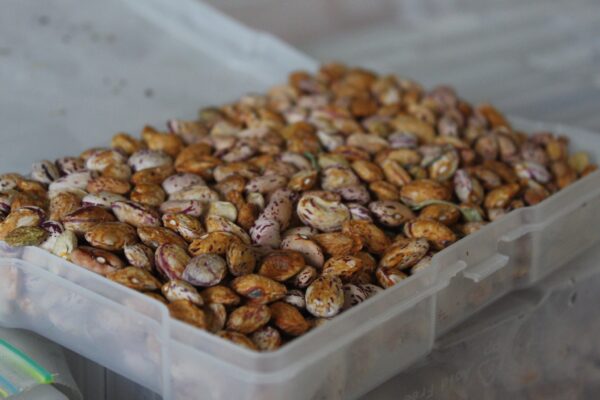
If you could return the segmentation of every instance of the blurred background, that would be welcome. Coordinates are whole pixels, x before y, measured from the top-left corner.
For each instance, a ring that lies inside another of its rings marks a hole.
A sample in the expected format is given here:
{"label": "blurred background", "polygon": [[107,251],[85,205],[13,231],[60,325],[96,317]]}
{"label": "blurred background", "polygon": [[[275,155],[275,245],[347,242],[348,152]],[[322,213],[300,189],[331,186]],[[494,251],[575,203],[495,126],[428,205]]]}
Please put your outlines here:
{"label": "blurred background", "polygon": [[533,119],[560,122],[600,129],[600,115],[597,111],[600,103],[600,2],[591,0],[497,0],[306,0],[301,2],[290,0],[209,0],[210,4],[254,28],[271,32],[319,60],[342,60],[351,64],[368,66],[380,71],[393,72],[416,79],[427,85],[446,83],[456,86],[460,94],[473,101],[490,101],[505,111]]}

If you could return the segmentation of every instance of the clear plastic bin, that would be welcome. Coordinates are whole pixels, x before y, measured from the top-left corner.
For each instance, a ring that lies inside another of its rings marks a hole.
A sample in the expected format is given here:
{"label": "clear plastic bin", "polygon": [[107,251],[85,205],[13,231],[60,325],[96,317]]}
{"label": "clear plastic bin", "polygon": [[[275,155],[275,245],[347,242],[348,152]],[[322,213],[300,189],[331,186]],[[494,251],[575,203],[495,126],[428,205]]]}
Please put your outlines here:
{"label": "clear plastic bin", "polygon": [[[600,203],[600,173],[593,173],[535,207],[515,211],[436,255],[430,267],[273,353],[257,354],[170,318],[164,305],[36,248],[0,249],[0,325],[30,329],[162,395],[164,399],[281,398],[293,399],[357,398],[401,371],[430,352],[437,337],[504,294],[531,285],[576,256],[600,239],[598,207]],[[98,60],[96,67],[109,63],[124,50],[139,49],[140,56],[154,73],[157,85],[171,95],[138,112],[124,127],[165,118],[192,112],[190,107],[208,105],[253,90],[259,90],[283,78],[291,68],[314,68],[315,62],[273,38],[237,25],[231,20],[194,1],[180,1],[177,8],[165,0],[138,2],[111,0],[107,3],[77,8],[76,18],[93,20],[93,27],[110,27],[111,32],[133,42],[123,47],[89,48],[81,44],[73,49],[61,49],[68,55],[83,53]],[[53,139],[46,148],[37,148],[26,158],[53,157],[92,145],[121,127],[112,124],[128,119],[130,107],[140,103],[138,93],[119,92],[119,107],[100,108],[98,115],[74,116],[69,125],[51,128]],[[525,129],[548,129],[569,135],[573,148],[590,150],[596,160],[600,159],[600,136],[576,129],[514,122]],[[79,85],[72,85],[59,97],[78,111]],[[122,72],[136,80],[140,61],[125,60]],[[63,59],[64,54],[47,52],[47,74],[62,70],[51,62]],[[179,69],[164,58],[196,63],[198,70],[188,76],[189,68]],[[22,131],[21,114],[6,116],[9,126]],[[9,160],[11,168],[26,169],[22,154]],[[40,4],[39,12],[55,17],[61,12]],[[32,147],[21,138],[14,143],[18,150]],[[92,100],[101,106],[110,100],[108,94]],[[14,86],[15,94],[28,98],[19,84]],[[30,123],[38,129],[44,128],[43,118]],[[23,67],[16,59],[7,69]],[[66,142],[70,137],[78,138],[77,146]],[[82,65],[89,65],[91,60],[83,58]],[[28,129],[29,137],[40,132]],[[97,90],[92,83],[85,90]],[[179,88],[186,95],[177,98]]]}
{"label": "clear plastic bin", "polygon": [[[204,398],[355,398],[384,382],[430,352],[437,337],[506,293],[533,284],[580,253],[600,239],[600,215],[594,211],[600,206],[600,175],[596,172],[534,207],[516,211],[437,254],[430,267],[296,340],[276,352],[263,354],[250,351],[170,318],[164,305],[36,248],[10,249],[3,247],[0,262],[0,324],[32,330],[160,394],[166,399],[189,399],[201,393]],[[570,132],[573,141],[587,137]]]}

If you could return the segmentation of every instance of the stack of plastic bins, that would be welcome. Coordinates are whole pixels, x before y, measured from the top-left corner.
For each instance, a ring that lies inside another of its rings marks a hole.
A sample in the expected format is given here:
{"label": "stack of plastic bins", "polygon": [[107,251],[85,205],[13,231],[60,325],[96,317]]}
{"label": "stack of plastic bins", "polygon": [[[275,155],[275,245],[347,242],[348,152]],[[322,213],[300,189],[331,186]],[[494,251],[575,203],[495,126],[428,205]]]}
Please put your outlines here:
{"label": "stack of plastic bins", "polygon": [[[600,239],[600,233],[595,229],[600,219],[594,211],[600,203],[600,175],[596,172],[535,207],[516,211],[435,256],[431,267],[404,281],[277,351],[269,354],[254,353],[172,319],[162,304],[34,248],[14,250],[3,247],[0,268],[0,324],[33,330],[159,394],[165,399],[212,398],[355,398],[369,391],[429,353],[438,336],[496,299],[513,290],[533,284],[580,253]],[[134,4],[133,10],[114,0],[110,8],[76,7],[79,17],[85,16],[100,26],[110,23],[111,29],[124,28],[115,35],[133,35],[141,55],[148,58],[147,69],[155,69],[155,77],[165,77],[160,86],[173,93],[177,84],[189,95],[190,80],[171,76],[171,58],[193,60],[198,66],[197,85],[213,85],[211,78],[218,76],[224,92],[231,97],[248,89],[265,89],[270,80],[279,80],[290,68],[311,68],[315,63],[271,38],[259,35],[193,2],[157,0]],[[574,149],[600,149],[600,137],[581,131],[553,126],[536,126],[540,129],[562,130],[571,137]],[[67,126],[63,139],[82,132],[82,147],[97,144],[98,137],[85,135],[85,122],[74,117],[77,130]],[[197,106],[213,104],[212,93],[198,89]],[[86,55],[114,60],[111,46],[103,51],[89,51]],[[93,116],[98,123],[109,121],[112,114]],[[6,118],[15,124],[6,129],[19,129],[19,119]],[[188,98],[181,114],[191,114]],[[132,67],[128,70],[134,80],[137,70]],[[61,150],[56,146],[46,150],[57,153]],[[148,114],[148,120],[155,121],[157,116]],[[62,131],[53,131],[58,141]]]}

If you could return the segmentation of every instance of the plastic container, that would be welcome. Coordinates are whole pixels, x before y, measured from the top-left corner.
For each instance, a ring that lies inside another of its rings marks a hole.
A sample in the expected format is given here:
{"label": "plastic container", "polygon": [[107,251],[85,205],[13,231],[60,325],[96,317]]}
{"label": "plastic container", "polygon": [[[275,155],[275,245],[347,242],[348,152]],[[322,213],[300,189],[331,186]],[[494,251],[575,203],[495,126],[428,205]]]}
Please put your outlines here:
{"label": "plastic container", "polygon": [[[504,294],[533,284],[589,247],[599,239],[600,174],[594,173],[534,207],[518,210],[437,254],[430,267],[332,320],[323,328],[314,330],[275,352],[263,354],[244,349],[170,318],[164,305],[36,248],[12,249],[3,248],[0,263],[0,323],[4,326],[24,328],[38,333],[162,395],[164,399],[188,399],[201,394],[203,398],[356,398],[398,373],[431,351],[436,338]],[[571,139],[581,146],[588,139],[600,139],[577,131],[571,131]]]}
{"label": "plastic container", "polygon": [[[277,398],[298,399],[359,397],[430,352],[437,337],[504,294],[537,282],[599,240],[600,216],[595,211],[600,204],[600,173],[592,174],[534,207],[516,211],[436,255],[430,267],[271,354],[254,353],[172,319],[164,305],[36,248],[0,249],[0,326],[28,328],[163,396],[164,400],[198,398]],[[14,141],[18,156],[2,160],[11,168],[26,169],[26,159],[58,156],[96,144],[108,132],[183,114],[193,105],[210,105],[281,80],[290,69],[314,67],[315,62],[272,38],[248,29],[194,1],[180,1],[175,8],[165,0],[130,2],[132,9],[115,0],[105,4],[74,8],[74,18],[94,20],[91,31],[109,29],[118,38],[124,35],[125,44],[104,47],[60,48],[63,53],[45,53],[49,73],[60,73],[64,56],[82,53],[98,62],[77,58],[78,65],[110,68],[115,56],[124,58],[121,72],[134,82],[148,78],[149,71],[154,72],[156,94],[147,110],[133,106],[140,103],[139,92],[120,91],[109,108],[103,107],[112,98],[76,73],[72,78],[83,79],[84,90],[99,90],[98,99],[85,98],[99,106],[96,116],[77,104],[82,92],[79,85],[69,85],[58,100],[68,102],[69,123],[51,127],[53,138],[46,147],[33,147],[22,139]],[[600,159],[600,136],[567,127],[519,124],[526,129],[548,129],[570,135],[574,149],[587,149]],[[20,122],[28,111],[27,107],[6,118],[8,126],[24,133]],[[197,66],[194,74],[168,61],[182,59]],[[41,5],[38,11],[59,19],[60,11]],[[21,85],[15,85],[15,98],[29,99]],[[42,119],[31,122],[33,129],[49,129]],[[16,71],[23,67],[18,59],[7,67]],[[126,58],[132,49],[138,52],[139,59]],[[148,67],[139,78],[140,59]],[[131,116],[132,120],[121,126],[113,126]],[[42,86],[40,92],[52,90]]]}
{"label": "plastic container", "polygon": [[[437,254],[430,267],[332,320],[324,327],[310,332],[276,352],[264,354],[252,352],[170,318],[164,305],[36,248],[14,249],[2,248],[0,263],[0,323],[4,326],[24,328],[38,333],[162,395],[164,399],[188,399],[201,394],[203,398],[355,398],[380,384],[430,352],[437,337],[504,294],[536,282],[580,253],[600,239],[600,216],[596,211],[600,205],[600,174],[594,173],[536,206],[515,211]],[[574,130],[568,132],[576,147],[598,148],[599,136]]]}

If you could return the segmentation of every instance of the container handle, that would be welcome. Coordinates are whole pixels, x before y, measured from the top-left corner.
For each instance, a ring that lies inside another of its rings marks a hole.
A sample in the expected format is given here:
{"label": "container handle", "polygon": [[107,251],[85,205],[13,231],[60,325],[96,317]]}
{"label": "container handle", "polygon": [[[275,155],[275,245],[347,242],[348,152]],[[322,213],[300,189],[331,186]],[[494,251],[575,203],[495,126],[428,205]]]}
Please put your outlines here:
{"label": "container handle", "polygon": [[469,268],[464,271],[464,276],[469,279],[470,279],[476,283],[480,282],[502,268],[507,265],[509,260],[509,256],[502,254],[498,253],[493,256]]}

